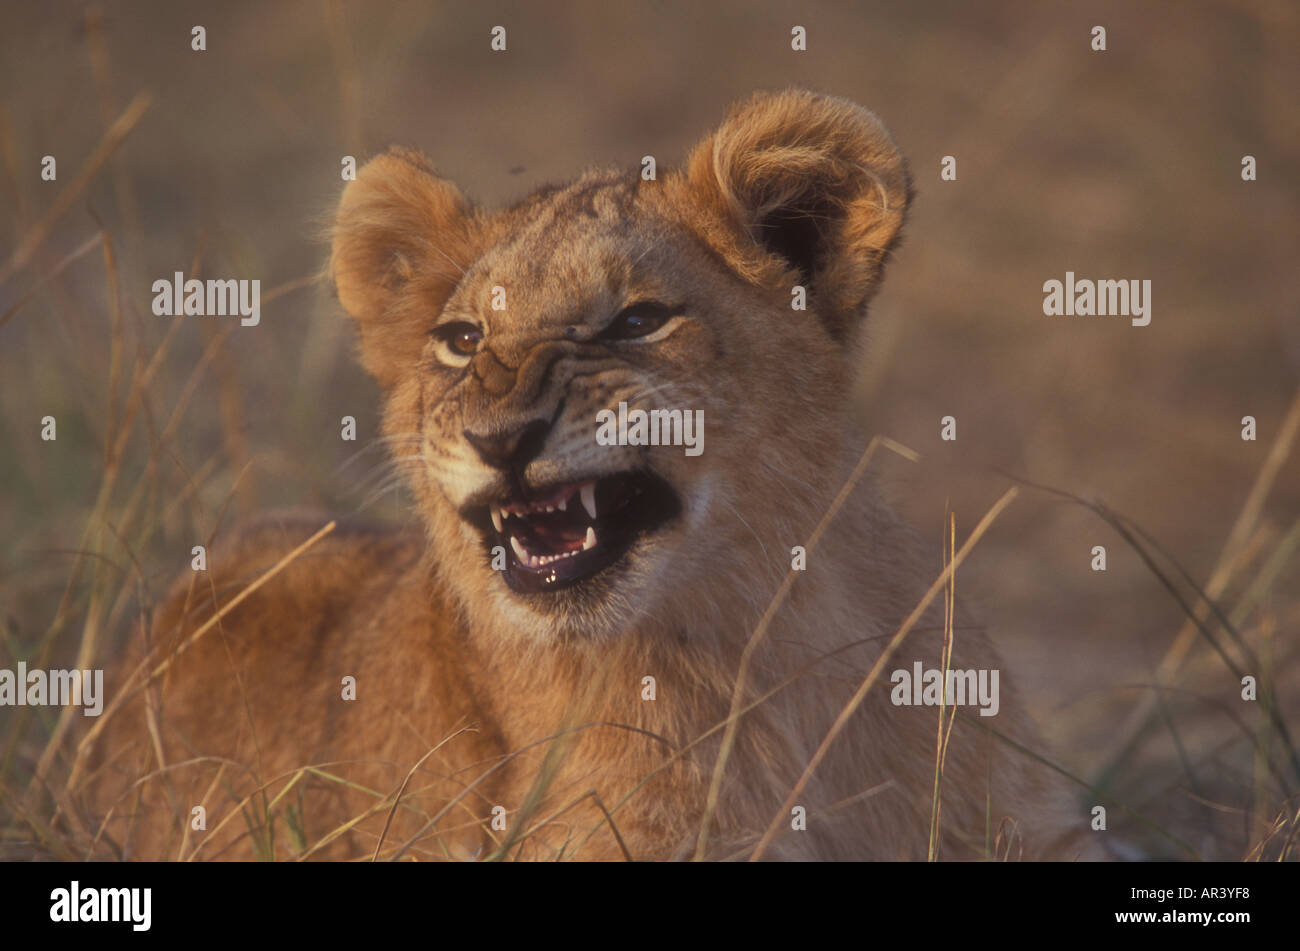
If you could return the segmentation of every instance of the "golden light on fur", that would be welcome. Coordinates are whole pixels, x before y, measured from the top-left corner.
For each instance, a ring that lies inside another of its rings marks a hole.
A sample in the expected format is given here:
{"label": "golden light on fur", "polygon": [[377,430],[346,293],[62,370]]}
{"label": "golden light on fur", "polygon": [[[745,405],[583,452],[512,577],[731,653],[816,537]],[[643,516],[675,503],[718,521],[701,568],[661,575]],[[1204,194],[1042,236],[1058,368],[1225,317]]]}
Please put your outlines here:
{"label": "golden light on fur", "polygon": [[[651,859],[746,856],[760,843],[769,858],[984,858],[987,827],[1014,818],[1025,856],[1076,855],[1085,820],[1056,774],[960,721],[945,744],[942,826],[932,843],[935,710],[891,705],[887,690],[867,689],[887,656],[938,660],[943,621],[917,609],[934,579],[934,555],[899,521],[866,475],[836,502],[863,444],[844,420],[853,340],[900,234],[911,193],[906,164],[878,119],[851,102],[798,90],[757,96],[737,106],[677,170],[647,182],[630,170],[595,170],[498,212],[477,208],[417,154],[396,149],[371,160],[343,191],[329,265],[340,303],[356,324],[361,361],[384,389],[384,428],[415,494],[417,529],[343,525],[287,564],[282,560],[327,520],[309,515],[271,516],[215,542],[208,578],[181,581],[152,623],[154,664],[278,563],[280,569],[173,662],[158,686],[108,722],[87,789],[104,826],[101,849],[133,857],[262,856]],[[552,589],[492,567],[492,548],[524,512],[588,514],[600,539],[613,515],[652,495],[660,505],[601,567]],[[708,450],[695,459],[671,447],[598,446],[592,436],[596,413],[620,405],[698,409],[709,427]],[[833,502],[837,507],[808,565],[767,619],[737,692],[742,653],[790,570],[790,547],[806,543]],[[953,639],[953,668],[1001,668],[990,639],[976,628]],[[998,732],[1034,745],[1013,682],[1003,688]],[[663,335],[611,336],[611,320],[630,312]],[[192,802],[225,819],[210,834],[192,834],[186,824]],[[778,831],[793,795],[811,818],[806,831]],[[462,337],[466,361],[439,359],[439,339],[450,328]],[[793,283],[809,287],[808,310],[790,309]],[[356,700],[340,696],[343,677],[355,678]],[[710,835],[699,836],[708,800]]]}

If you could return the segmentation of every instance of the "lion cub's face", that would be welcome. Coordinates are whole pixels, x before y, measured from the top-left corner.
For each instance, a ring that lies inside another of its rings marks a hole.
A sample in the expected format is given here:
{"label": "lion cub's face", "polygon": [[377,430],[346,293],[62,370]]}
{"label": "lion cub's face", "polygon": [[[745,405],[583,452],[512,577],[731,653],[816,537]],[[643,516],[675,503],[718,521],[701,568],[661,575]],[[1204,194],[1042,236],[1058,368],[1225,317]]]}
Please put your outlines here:
{"label": "lion cub's face", "polygon": [[[645,182],[638,173],[596,172],[491,216],[472,207],[416,154],[391,151],[368,164],[342,198],[331,265],[341,301],[360,324],[363,360],[387,391],[385,423],[429,525],[437,569],[470,612],[536,638],[594,637],[615,635],[648,615],[664,622],[689,614],[691,601],[745,588],[756,557],[785,558],[833,493],[845,372],[844,344],[879,279],[880,262],[897,235],[909,190],[902,161],[874,117],[842,101],[796,92],[751,99],[694,152],[685,170]],[[795,309],[796,284],[805,288],[808,309]]]}

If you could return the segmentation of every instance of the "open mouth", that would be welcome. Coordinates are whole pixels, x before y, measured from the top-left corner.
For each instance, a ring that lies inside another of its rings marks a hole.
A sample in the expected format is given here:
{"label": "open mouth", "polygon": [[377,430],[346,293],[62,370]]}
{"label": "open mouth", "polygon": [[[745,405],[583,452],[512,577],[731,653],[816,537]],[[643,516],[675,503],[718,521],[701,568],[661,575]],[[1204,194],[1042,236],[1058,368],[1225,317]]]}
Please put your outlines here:
{"label": "open mouth", "polygon": [[639,538],[659,530],[681,511],[677,496],[663,479],[645,472],[630,472],[533,489],[525,487],[498,501],[469,510],[465,516],[483,532],[489,549],[502,545],[506,551],[505,581],[518,593],[538,593],[558,590],[590,578],[617,562]]}

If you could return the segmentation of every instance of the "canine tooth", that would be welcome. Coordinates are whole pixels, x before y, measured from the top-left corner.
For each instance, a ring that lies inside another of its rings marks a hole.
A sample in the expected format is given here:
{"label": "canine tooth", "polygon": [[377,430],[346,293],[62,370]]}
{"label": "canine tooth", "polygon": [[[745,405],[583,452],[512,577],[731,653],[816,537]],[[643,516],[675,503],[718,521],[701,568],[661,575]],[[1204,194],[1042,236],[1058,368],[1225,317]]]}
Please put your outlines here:
{"label": "canine tooth", "polygon": [[589,516],[594,520],[597,516],[597,510],[594,492],[594,483],[589,483],[582,486],[580,493],[581,501]]}
{"label": "canine tooth", "polygon": [[556,507],[562,512],[567,511],[567,497],[559,501]]}
{"label": "canine tooth", "polygon": [[510,543],[513,550],[520,561],[526,564],[530,561],[531,556],[529,554],[518,541],[515,536],[510,536]]}
{"label": "canine tooth", "polygon": [[596,534],[593,526],[588,526],[587,531],[582,550],[585,551],[593,548],[596,544]]}
{"label": "canine tooth", "polygon": [[503,532],[503,519],[500,510],[496,504],[490,504],[490,512],[493,525],[497,532]]}

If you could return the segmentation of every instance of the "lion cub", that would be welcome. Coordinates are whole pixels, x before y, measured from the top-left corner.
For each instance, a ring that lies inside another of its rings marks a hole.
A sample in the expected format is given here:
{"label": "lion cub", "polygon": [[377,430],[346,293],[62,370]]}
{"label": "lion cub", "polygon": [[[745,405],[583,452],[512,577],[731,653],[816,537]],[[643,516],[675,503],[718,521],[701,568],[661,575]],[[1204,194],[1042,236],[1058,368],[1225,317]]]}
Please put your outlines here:
{"label": "lion cub", "polygon": [[[418,502],[410,528],[341,526],[283,564],[327,519],[273,516],[217,541],[210,574],[179,585],[153,619],[151,665],[172,657],[164,674],[109,723],[88,786],[102,853],[135,857],[301,857],[612,859],[728,858],[762,856],[804,859],[924,859],[930,846],[938,709],[892,703],[888,682],[873,687],[789,807],[786,800],[881,650],[934,578],[938,556],[903,527],[867,481],[857,487],[797,576],[747,659],[738,719],[718,771],[742,650],[865,445],[845,424],[855,338],[899,234],[912,192],[904,160],[876,117],[844,99],[791,90],[744,101],[672,171],[647,181],[638,171],[596,170],[496,212],[475,206],[416,153],[395,149],[372,159],[342,193],[329,265],[339,301],[357,325],[361,361],[385,392],[384,432]],[[989,732],[958,720],[945,761],[939,857],[1075,855],[1062,839],[1086,827],[1049,774]],[[927,616],[890,661],[890,668],[940,665],[942,619]],[[996,651],[978,628],[957,631],[952,668],[998,671]],[[1004,673],[994,731],[1033,747],[1011,676]],[[651,413],[652,438],[596,439],[598,421]],[[699,452],[673,444],[679,420],[700,420]]]}

